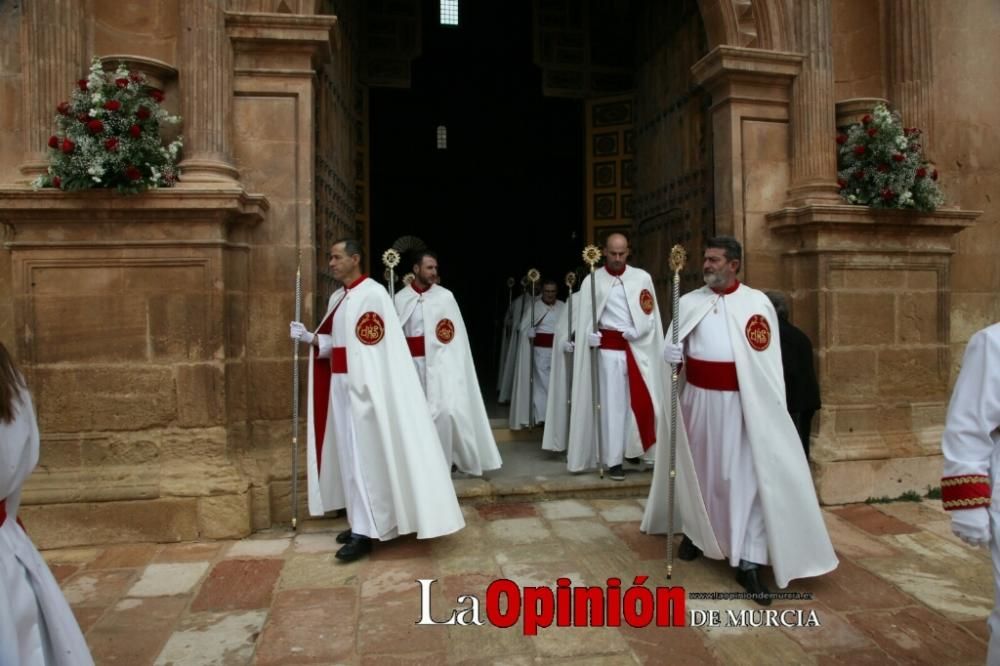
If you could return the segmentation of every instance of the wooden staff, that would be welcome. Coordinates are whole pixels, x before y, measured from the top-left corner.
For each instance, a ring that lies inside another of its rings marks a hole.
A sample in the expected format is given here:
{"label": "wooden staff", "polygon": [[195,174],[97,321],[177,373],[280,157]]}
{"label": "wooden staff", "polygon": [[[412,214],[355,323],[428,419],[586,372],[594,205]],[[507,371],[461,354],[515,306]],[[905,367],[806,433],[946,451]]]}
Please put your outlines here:
{"label": "wooden staff", "polygon": [[400,262],[400,253],[391,247],[383,253],[382,258],[383,264],[387,267],[388,275],[389,292],[390,298],[394,299],[395,285],[395,278],[394,269]]}
{"label": "wooden staff", "polygon": [[[668,495],[668,529],[667,552],[667,578],[671,579],[673,566],[674,512],[676,465],[676,446],[678,389],[680,364],[672,364],[671,383],[670,445],[669,458]],[[674,273],[672,284],[672,309],[671,340],[674,345],[678,344],[679,338],[679,330],[680,272],[684,266],[686,259],[686,253],[682,246],[678,244],[672,247],[670,258],[670,265]]]}
{"label": "wooden staff", "polygon": [[[604,475],[604,468],[602,456],[602,444],[601,409],[599,378],[599,348],[591,348],[591,368],[593,413],[596,417],[596,449],[599,475],[602,479]],[[596,286],[595,267],[601,256],[601,251],[597,246],[589,245],[583,250],[583,260],[590,265],[592,325],[594,334],[598,332],[596,308]]]}

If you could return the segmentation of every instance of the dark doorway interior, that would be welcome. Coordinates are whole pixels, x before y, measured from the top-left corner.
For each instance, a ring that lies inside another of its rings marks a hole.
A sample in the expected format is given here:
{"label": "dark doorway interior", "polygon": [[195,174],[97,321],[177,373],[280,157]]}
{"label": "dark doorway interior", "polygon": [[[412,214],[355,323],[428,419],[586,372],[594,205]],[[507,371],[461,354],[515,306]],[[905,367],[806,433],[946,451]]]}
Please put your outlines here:
{"label": "dark doorway interior", "polygon": [[[530,266],[562,283],[565,273],[580,263],[583,233],[583,108],[580,100],[542,97],[540,69],[533,64],[531,2],[462,2],[459,27],[438,25],[438,2],[423,2],[423,53],[413,64],[413,86],[408,90],[373,88],[370,93],[371,146],[372,276],[381,278],[380,254],[401,236],[416,235],[438,252],[443,285],[454,291],[468,327],[481,383],[495,387],[498,326],[507,302],[506,278],[522,276]],[[437,126],[447,127],[447,150],[437,149]]]}

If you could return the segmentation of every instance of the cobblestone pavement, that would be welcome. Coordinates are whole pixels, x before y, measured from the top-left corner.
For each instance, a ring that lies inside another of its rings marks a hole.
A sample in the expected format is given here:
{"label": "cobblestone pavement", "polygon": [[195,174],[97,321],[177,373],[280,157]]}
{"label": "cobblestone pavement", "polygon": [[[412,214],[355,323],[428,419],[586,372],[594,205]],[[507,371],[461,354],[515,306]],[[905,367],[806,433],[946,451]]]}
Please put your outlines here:
{"label": "cobblestone pavement", "polygon": [[[506,630],[489,624],[485,609],[487,585],[503,577],[525,586],[556,586],[557,578],[568,577],[574,585],[604,585],[608,578],[620,578],[626,591],[638,576],[648,576],[646,587],[666,585],[665,538],[642,535],[638,530],[644,499],[574,499],[463,506],[468,526],[457,534],[426,542],[407,537],[376,546],[373,556],[347,565],[334,560],[335,536],[345,525],[342,519],[308,521],[295,533],[275,529],[240,541],[167,544],[138,544],[55,550],[44,552],[79,620],[98,664],[433,664],[454,663],[519,665],[541,663],[606,664],[983,664],[988,633],[984,622],[992,606],[989,558],[985,550],[972,550],[953,537],[939,502],[851,505],[823,510],[841,562],[838,570],[824,577],[794,582],[786,591],[813,594],[812,600],[778,600],[770,609],[815,612],[819,627],[734,627],[730,620],[767,618],[739,613],[762,608],[747,599],[687,599],[684,627],[542,627],[535,636],[524,635],[521,621]],[[677,563],[671,584],[692,592],[740,592],[727,564],[703,560]],[[458,596],[478,596],[484,626],[421,626],[420,579],[436,579],[429,596],[432,616],[440,622],[473,603]],[[691,611],[719,610],[720,626],[690,627]],[[794,624],[797,613],[779,615]]]}

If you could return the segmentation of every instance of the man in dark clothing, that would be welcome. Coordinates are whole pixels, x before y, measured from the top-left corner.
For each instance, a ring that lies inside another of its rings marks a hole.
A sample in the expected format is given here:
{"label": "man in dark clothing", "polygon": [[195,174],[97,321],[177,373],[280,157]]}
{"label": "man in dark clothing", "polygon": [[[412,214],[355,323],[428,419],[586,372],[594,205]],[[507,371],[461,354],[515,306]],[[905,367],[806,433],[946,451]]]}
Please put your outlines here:
{"label": "man in dark clothing", "polygon": [[808,460],[809,454],[809,442],[812,418],[821,406],[819,388],[814,366],[812,345],[807,335],[788,321],[789,310],[787,301],[781,292],[769,291],[765,293],[773,303],[779,318],[779,333],[787,403],[787,408],[800,436]]}

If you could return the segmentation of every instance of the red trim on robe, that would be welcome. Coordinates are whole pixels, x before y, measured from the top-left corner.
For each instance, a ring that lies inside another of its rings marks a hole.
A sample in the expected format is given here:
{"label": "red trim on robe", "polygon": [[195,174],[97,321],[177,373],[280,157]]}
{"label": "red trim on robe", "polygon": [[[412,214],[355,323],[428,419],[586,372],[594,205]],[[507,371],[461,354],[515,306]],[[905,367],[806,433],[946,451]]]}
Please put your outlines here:
{"label": "red trim on robe", "polygon": [[423,335],[410,337],[405,337],[411,356],[415,358],[426,356],[425,349],[425,339]]}
{"label": "red trim on robe", "polygon": [[643,448],[647,451],[656,441],[655,414],[651,396],[642,376],[628,341],[623,337],[622,332],[613,330],[601,329],[601,349],[626,351],[631,407],[637,423]]}
{"label": "red trim on robe", "polygon": [[[8,516],[6,508],[6,498],[0,500],[0,528],[5,523]],[[17,524],[24,530],[26,531],[19,516],[16,520]]]}
{"label": "red trim on robe", "polygon": [[991,500],[991,490],[988,477],[984,475],[970,475],[943,477],[941,483],[942,505],[945,510],[958,510],[982,507],[989,507]]}
{"label": "red trim on robe", "polygon": [[426,288],[421,288],[417,286],[416,280],[412,280],[409,286],[418,294],[423,294],[430,290],[434,286],[431,284]]}
{"label": "red trim on robe", "polygon": [[628,266],[625,264],[622,269],[618,271],[614,271],[606,265],[604,267],[607,272],[611,275],[615,277],[620,277],[624,273]]}
{"label": "red trim on robe", "polygon": [[348,372],[346,347],[333,347],[331,350],[330,364],[331,374],[345,374]]}
{"label": "red trim on robe", "polygon": [[552,348],[554,340],[554,333],[536,333],[534,340],[534,346],[538,348]]}
{"label": "red trim on robe", "polygon": [[686,379],[688,383],[703,389],[723,391],[739,391],[739,385],[735,362],[727,362],[707,361],[688,356],[685,359]]}
{"label": "red trim on robe", "polygon": [[712,291],[720,295],[728,295],[733,293],[739,288],[740,284],[739,280],[735,280],[733,285],[728,288],[724,289],[718,289],[714,287],[711,287]]}

